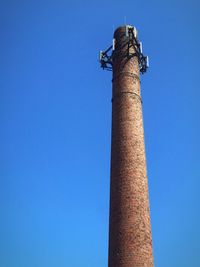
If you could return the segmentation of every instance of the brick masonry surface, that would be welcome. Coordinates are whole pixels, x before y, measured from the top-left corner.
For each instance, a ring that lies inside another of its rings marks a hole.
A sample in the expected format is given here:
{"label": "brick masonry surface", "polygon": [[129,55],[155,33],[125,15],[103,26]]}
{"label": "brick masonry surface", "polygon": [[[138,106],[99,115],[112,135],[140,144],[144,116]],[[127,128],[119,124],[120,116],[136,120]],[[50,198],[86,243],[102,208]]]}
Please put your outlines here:
{"label": "brick masonry surface", "polygon": [[137,57],[133,57],[128,60],[126,56],[127,50],[125,31],[125,27],[119,27],[115,32],[114,36],[116,40],[116,48],[113,57],[113,87],[112,110],[112,133],[111,158],[110,204],[109,245],[109,267],[153,267],[152,244],[149,206],[148,187],[146,168],[143,125],[142,110],[140,94],[140,83],[138,61]]}

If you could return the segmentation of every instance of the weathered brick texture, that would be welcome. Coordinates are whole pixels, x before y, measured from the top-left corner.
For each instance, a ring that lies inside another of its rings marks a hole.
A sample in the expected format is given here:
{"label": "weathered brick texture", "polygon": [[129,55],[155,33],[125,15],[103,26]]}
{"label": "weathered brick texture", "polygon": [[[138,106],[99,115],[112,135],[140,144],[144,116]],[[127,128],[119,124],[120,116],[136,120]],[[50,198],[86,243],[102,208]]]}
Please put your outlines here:
{"label": "weathered brick texture", "polygon": [[152,244],[149,206],[148,187],[145,154],[143,125],[142,110],[140,92],[140,75],[137,56],[130,59],[124,56],[127,51],[127,45],[123,46],[126,41],[125,31],[125,27],[119,27],[115,32],[114,36],[116,40],[116,48],[113,61],[113,88],[112,111],[112,134],[111,157],[111,173],[110,196],[110,214],[109,237],[109,267],[153,267]]}

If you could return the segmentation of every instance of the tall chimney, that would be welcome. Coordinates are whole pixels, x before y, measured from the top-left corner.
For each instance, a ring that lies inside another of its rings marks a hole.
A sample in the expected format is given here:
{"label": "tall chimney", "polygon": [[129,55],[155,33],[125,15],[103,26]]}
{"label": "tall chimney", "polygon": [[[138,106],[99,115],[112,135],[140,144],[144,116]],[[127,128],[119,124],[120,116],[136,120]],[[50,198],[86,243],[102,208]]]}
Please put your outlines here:
{"label": "tall chimney", "polygon": [[[136,28],[132,26],[127,25],[117,28],[114,34],[113,46],[101,53],[100,60],[102,67],[113,71],[112,102],[112,132],[111,155],[110,201],[109,236],[109,267],[153,267],[152,242],[150,218],[149,206],[148,185],[146,167],[142,110],[142,103],[140,91],[140,72],[143,73],[147,70],[148,64],[148,59],[142,53],[141,45],[138,40]],[[109,50],[112,50],[112,55],[108,55]]]}

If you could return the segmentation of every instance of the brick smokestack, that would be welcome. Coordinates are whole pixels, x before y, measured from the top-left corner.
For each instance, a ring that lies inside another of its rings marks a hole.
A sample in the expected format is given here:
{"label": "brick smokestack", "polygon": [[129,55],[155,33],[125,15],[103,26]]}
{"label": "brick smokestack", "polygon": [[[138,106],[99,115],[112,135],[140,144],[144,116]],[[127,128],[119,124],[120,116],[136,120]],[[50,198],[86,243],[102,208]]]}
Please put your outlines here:
{"label": "brick smokestack", "polygon": [[134,46],[129,47],[126,31],[127,27],[134,28],[130,26],[123,26],[116,29],[114,34],[115,44],[115,49],[112,54],[113,83],[112,92],[112,133],[111,156],[111,171],[110,194],[110,210],[109,233],[109,267],[153,267],[152,243],[150,219],[148,189],[144,141],[144,136],[142,112],[142,106],[140,90],[140,73],[138,56],[129,57],[127,53],[132,54],[136,53]]}

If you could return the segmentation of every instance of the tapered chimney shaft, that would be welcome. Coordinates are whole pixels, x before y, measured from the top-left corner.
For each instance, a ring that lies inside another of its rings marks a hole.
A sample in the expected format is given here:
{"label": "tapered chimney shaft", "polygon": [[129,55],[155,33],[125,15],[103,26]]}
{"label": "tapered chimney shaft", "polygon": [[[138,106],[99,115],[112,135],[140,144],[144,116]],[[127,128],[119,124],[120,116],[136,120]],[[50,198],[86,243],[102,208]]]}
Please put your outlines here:
{"label": "tapered chimney shaft", "polygon": [[109,267],[153,267],[152,244],[149,205],[148,187],[145,156],[143,123],[142,112],[142,104],[140,90],[140,77],[139,60],[136,52],[134,46],[130,46],[127,35],[127,28],[132,26],[123,26],[116,29],[114,34],[115,44],[115,49],[112,54],[113,85],[112,90],[112,133],[111,156],[110,205],[109,234]]}

